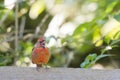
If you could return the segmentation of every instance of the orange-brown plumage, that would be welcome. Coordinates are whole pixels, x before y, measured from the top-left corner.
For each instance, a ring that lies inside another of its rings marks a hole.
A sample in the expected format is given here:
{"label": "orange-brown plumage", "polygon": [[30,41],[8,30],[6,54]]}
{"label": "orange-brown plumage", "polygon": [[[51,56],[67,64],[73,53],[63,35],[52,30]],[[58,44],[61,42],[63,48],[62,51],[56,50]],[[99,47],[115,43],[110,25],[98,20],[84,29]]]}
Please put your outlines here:
{"label": "orange-brown plumage", "polygon": [[35,64],[47,64],[49,60],[50,56],[50,54],[48,50],[48,48],[35,48],[33,49],[32,58],[32,62]]}
{"label": "orange-brown plumage", "polygon": [[32,51],[32,63],[35,64],[40,65],[49,63],[48,62],[50,57],[50,53],[48,48],[46,47],[45,46],[45,42],[44,38],[39,38],[35,46]]}

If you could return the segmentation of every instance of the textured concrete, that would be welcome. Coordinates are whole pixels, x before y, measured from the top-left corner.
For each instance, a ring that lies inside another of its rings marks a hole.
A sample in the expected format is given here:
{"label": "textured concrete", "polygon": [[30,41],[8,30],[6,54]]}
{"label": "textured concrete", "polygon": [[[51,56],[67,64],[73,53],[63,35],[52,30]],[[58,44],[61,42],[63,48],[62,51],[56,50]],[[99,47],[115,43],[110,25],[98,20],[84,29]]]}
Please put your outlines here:
{"label": "textured concrete", "polygon": [[120,80],[120,69],[108,70],[98,70],[88,69],[72,68],[59,68],[43,69],[44,68],[39,69],[39,71],[36,70],[36,68],[26,67],[0,67],[0,80]]}

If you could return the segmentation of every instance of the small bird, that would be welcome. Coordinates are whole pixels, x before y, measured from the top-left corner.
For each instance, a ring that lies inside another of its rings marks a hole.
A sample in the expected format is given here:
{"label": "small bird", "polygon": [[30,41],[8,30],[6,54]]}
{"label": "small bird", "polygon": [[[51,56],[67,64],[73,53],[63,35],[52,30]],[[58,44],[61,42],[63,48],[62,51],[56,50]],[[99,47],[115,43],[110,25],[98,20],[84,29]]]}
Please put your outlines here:
{"label": "small bird", "polygon": [[[48,62],[50,58],[50,54],[49,50],[45,45],[45,39],[43,38],[39,38],[36,43],[33,49],[32,50],[32,63],[37,65],[37,69],[41,67],[43,66],[41,65],[46,65]],[[46,67],[47,69],[47,66]]]}

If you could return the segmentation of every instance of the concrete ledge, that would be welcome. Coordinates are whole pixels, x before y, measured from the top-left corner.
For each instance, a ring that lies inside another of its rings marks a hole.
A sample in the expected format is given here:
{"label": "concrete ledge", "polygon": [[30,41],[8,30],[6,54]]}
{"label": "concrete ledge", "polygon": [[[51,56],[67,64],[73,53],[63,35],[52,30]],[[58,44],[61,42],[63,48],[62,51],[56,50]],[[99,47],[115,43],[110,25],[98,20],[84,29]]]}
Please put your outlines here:
{"label": "concrete ledge", "polygon": [[25,67],[0,67],[0,80],[120,80],[120,69],[108,70],[98,70],[88,69],[72,68],[59,68],[43,69],[44,68],[39,69],[39,73],[36,69],[37,68]]}

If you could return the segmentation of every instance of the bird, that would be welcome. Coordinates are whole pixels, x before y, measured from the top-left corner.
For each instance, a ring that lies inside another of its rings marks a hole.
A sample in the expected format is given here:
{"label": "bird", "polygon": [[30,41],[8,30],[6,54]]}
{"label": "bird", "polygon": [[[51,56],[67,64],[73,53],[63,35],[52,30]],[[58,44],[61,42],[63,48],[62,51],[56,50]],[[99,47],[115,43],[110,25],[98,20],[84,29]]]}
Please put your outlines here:
{"label": "bird", "polygon": [[45,65],[47,69],[47,64],[50,58],[50,52],[48,48],[46,47],[45,42],[45,38],[38,38],[38,39],[33,49],[32,50],[32,63],[35,64],[36,64],[37,68],[37,70],[44,65]]}

